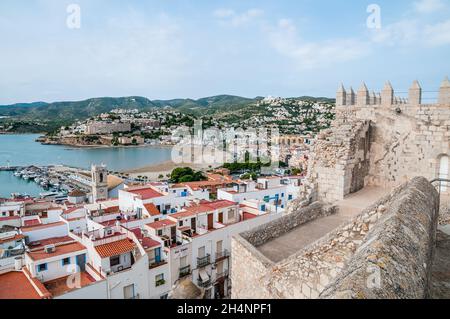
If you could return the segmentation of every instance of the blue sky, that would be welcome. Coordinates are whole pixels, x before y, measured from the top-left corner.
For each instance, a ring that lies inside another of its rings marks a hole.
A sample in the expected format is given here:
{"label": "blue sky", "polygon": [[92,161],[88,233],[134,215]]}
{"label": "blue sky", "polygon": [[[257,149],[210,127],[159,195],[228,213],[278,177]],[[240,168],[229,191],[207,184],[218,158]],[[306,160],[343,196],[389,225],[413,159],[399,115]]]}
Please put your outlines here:
{"label": "blue sky", "polygon": [[[1,0],[0,5],[0,104],[37,101],[78,100],[93,97],[142,95],[151,99],[196,98],[220,94],[232,94],[250,97],[271,95],[288,97],[301,95],[332,96],[340,82],[357,88],[365,80],[369,88],[379,90],[386,80],[390,80],[396,90],[406,91],[414,79],[418,79],[425,90],[436,91],[445,75],[450,75],[450,0],[387,1],[247,0],[153,0],[145,1],[87,0],[56,1],[51,0]],[[81,11],[81,29],[69,29],[66,24],[68,4],[79,4]],[[369,16],[367,6],[376,3],[381,10],[381,29],[368,28],[366,21]]]}

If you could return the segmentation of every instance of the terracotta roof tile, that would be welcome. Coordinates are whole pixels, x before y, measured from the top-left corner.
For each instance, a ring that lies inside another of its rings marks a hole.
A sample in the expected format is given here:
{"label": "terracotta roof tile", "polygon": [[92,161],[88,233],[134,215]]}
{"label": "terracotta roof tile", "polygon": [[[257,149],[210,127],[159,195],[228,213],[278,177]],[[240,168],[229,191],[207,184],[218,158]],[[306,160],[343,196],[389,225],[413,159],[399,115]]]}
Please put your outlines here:
{"label": "terracotta roof tile", "polygon": [[144,205],[144,206],[148,213],[152,216],[159,216],[161,213],[153,203],[151,203]]}
{"label": "terracotta roof tile", "polygon": [[133,241],[129,239],[125,239],[117,241],[97,246],[95,248],[101,258],[105,258],[119,255],[132,251],[135,247],[135,245]]}
{"label": "terracotta roof tile", "polygon": [[32,284],[26,276],[22,271],[12,271],[0,275],[0,299],[41,299],[41,297]]}
{"label": "terracotta roof tile", "polygon": [[166,219],[164,220],[157,221],[146,225],[149,227],[155,229],[159,229],[170,226],[175,226],[176,224],[177,223],[171,220]]}

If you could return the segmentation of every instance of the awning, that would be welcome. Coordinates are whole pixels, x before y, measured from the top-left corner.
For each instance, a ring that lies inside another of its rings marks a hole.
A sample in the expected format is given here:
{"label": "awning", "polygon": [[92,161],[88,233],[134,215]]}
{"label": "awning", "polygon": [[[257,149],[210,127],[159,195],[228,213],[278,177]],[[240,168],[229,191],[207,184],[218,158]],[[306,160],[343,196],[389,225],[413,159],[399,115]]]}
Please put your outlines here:
{"label": "awning", "polygon": [[201,270],[199,271],[199,275],[200,277],[202,282],[207,282],[210,278],[206,271],[205,270]]}

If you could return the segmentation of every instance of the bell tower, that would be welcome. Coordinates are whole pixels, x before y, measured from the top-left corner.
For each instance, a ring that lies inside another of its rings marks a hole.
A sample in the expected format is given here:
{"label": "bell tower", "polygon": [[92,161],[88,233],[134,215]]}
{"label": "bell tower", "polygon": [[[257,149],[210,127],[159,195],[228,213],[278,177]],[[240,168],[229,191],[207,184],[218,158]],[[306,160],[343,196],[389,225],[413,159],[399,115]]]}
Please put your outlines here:
{"label": "bell tower", "polygon": [[92,199],[94,203],[100,200],[104,200],[108,199],[108,187],[107,180],[108,174],[107,167],[103,164],[99,166],[93,164],[91,168],[92,186]]}

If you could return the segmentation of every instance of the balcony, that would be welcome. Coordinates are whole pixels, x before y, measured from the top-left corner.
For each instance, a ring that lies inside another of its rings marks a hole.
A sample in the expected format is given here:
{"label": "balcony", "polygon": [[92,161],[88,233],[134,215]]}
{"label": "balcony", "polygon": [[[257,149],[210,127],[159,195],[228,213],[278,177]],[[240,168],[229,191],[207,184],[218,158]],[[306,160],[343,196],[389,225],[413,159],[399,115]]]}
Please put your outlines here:
{"label": "balcony", "polygon": [[226,270],[224,271],[216,274],[216,282],[221,282],[225,280],[228,276],[228,270]]}
{"label": "balcony", "polygon": [[167,264],[167,261],[161,260],[163,261],[156,262],[156,260],[154,259],[149,259],[149,269],[153,269],[164,265]]}
{"label": "balcony", "polygon": [[229,250],[223,250],[223,251],[216,253],[215,263],[217,263],[229,257],[230,255],[228,251]]}
{"label": "balcony", "polygon": [[197,260],[197,268],[201,268],[206,266],[210,264],[211,263],[211,259],[209,254],[208,254],[204,257],[198,257]]}
{"label": "balcony", "polygon": [[204,288],[206,288],[210,286],[211,285],[211,281],[210,279],[205,281],[203,281],[200,279],[198,279],[197,283],[199,287]]}
{"label": "balcony", "polygon": [[183,278],[189,275],[191,271],[190,266],[189,264],[188,266],[182,267],[179,269],[179,278]]}

